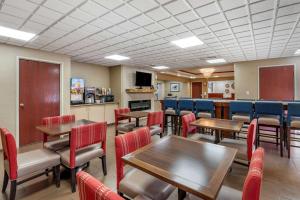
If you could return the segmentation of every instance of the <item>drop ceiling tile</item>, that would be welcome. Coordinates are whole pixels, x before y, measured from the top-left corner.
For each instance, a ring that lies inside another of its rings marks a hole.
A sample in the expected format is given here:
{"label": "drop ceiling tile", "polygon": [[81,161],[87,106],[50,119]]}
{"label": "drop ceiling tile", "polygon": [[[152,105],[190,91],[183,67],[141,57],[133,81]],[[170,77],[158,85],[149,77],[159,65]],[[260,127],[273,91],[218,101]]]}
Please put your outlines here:
{"label": "drop ceiling tile", "polygon": [[[65,3],[75,7],[84,2],[84,0],[59,0],[62,1]],[[47,0],[50,1],[52,0]]]}
{"label": "drop ceiling tile", "polygon": [[296,5],[292,5],[280,8],[278,10],[277,16],[283,16],[292,14],[299,13],[300,11],[300,4],[294,4]]}
{"label": "drop ceiling tile", "polygon": [[272,20],[266,20],[264,21],[253,23],[253,29],[259,29],[272,26]]}
{"label": "drop ceiling tile", "polygon": [[84,11],[86,13],[95,17],[98,17],[108,12],[109,10],[98,4],[92,1],[88,1],[80,7],[80,10]]}
{"label": "drop ceiling tile", "polygon": [[189,12],[181,13],[183,14],[176,15],[176,18],[182,23],[184,23],[197,20],[198,19],[199,19],[197,15],[193,12],[191,11],[187,11]]}
{"label": "drop ceiling tile", "polygon": [[73,6],[72,6],[62,1],[58,0],[48,0],[42,5],[50,9],[54,10],[63,14],[65,14],[72,10],[75,7]]}
{"label": "drop ceiling tile", "polygon": [[285,1],[280,1],[279,4],[280,8],[282,6],[286,6],[287,5],[299,3],[299,1],[297,0],[283,0]]}
{"label": "drop ceiling tile", "polygon": [[297,20],[298,16],[298,14],[294,14],[292,15],[285,16],[281,17],[278,17],[276,20],[276,24],[280,24],[294,22]]}
{"label": "drop ceiling tile", "polygon": [[231,10],[225,12],[225,15],[228,20],[236,19],[239,18],[247,16],[247,11],[245,7],[241,7],[239,8],[238,8]]}
{"label": "drop ceiling tile", "polygon": [[196,20],[192,22],[190,22],[185,24],[188,28],[192,30],[200,28],[203,28],[204,26],[204,25],[200,20]]}
{"label": "drop ceiling tile", "polygon": [[202,17],[204,17],[217,14],[221,11],[220,10],[216,4],[217,3],[212,3],[201,7],[197,9],[196,10],[198,14]]}
{"label": "drop ceiling tile", "polygon": [[115,10],[115,12],[121,16],[122,16],[126,18],[131,18],[141,13],[135,8],[129,5],[124,5],[120,7]]}
{"label": "drop ceiling tile", "polygon": [[161,21],[158,23],[167,28],[179,25],[180,23],[172,17],[169,18]]}
{"label": "drop ceiling tile", "polygon": [[47,28],[47,26],[42,24],[37,23],[32,21],[27,21],[21,29],[21,30],[26,31],[32,33],[38,34],[39,33],[45,29]]}
{"label": "drop ceiling tile", "polygon": [[151,32],[156,32],[164,29],[164,27],[157,23],[153,23],[153,24],[148,25],[144,27],[146,29]]}
{"label": "drop ceiling tile", "polygon": [[118,25],[119,27],[127,31],[129,31],[139,28],[139,26],[129,21],[126,21]]}
{"label": "drop ceiling tile", "polygon": [[149,34],[149,30],[148,32],[147,30],[143,28],[138,28],[140,29],[137,29],[133,31],[130,31],[133,33],[139,36],[143,36],[144,35]]}
{"label": "drop ceiling tile", "polygon": [[165,5],[164,7],[170,12],[174,15],[188,11],[190,9],[189,7],[184,0],[176,0],[170,3]]}
{"label": "drop ceiling tile", "polygon": [[160,4],[164,4],[169,2],[173,0],[157,0]]}
{"label": "drop ceiling tile", "polygon": [[34,11],[37,7],[37,5],[28,1],[24,0],[8,0],[4,1],[5,4],[18,8],[24,10],[30,11]]}
{"label": "drop ceiling tile", "polygon": [[143,1],[138,0],[134,0],[130,2],[131,5],[143,12],[145,12],[158,6],[158,4],[153,0],[147,0],[147,3],[146,3]]}
{"label": "drop ceiling tile", "polygon": [[224,15],[218,14],[204,18],[204,21],[209,25],[215,24],[225,21],[224,17],[222,16]]}
{"label": "drop ceiling tile", "polygon": [[244,25],[249,24],[249,18],[247,17],[242,17],[240,18],[234,19],[229,21],[230,26],[234,27]]}
{"label": "drop ceiling tile", "polygon": [[117,35],[120,34],[127,32],[126,30],[121,28],[117,26],[114,26],[106,30],[113,33]]}
{"label": "drop ceiling tile", "polygon": [[112,12],[108,12],[110,13],[106,14],[100,18],[106,21],[111,23],[111,25],[113,25],[121,22],[125,20],[124,18]]}
{"label": "drop ceiling tile", "polygon": [[119,6],[123,4],[125,2],[122,0],[94,0],[95,2],[109,9],[114,9]]}
{"label": "drop ceiling tile", "polygon": [[271,27],[264,27],[266,28],[256,29],[258,30],[253,30],[254,34],[269,34],[271,31],[272,30]]}
{"label": "drop ceiling tile", "polygon": [[176,26],[168,29],[175,34],[178,34],[189,31],[182,25],[178,25],[180,26]]}
{"label": "drop ceiling tile", "polygon": [[243,26],[233,27],[232,30],[235,34],[240,32],[249,31],[250,31],[250,29],[249,25],[241,25]]}
{"label": "drop ceiling tile", "polygon": [[224,22],[220,22],[222,23],[214,24],[208,27],[213,31],[217,31],[221,30],[226,29],[228,28],[227,24]]}
{"label": "drop ceiling tile", "polygon": [[75,11],[70,14],[70,16],[76,19],[84,22],[88,22],[95,18],[95,17],[80,9],[76,9]]}
{"label": "drop ceiling tile", "polygon": [[197,35],[200,35],[210,33],[210,32],[205,26],[204,28],[194,29],[195,30],[191,31]]}
{"label": "drop ceiling tile", "polygon": [[250,10],[252,14],[259,13],[264,11],[271,10],[274,8],[274,0],[265,0],[263,1],[258,2],[251,4],[250,5]]}
{"label": "drop ceiling tile", "polygon": [[31,16],[30,20],[35,22],[38,23],[43,24],[48,26],[52,24],[56,21],[55,19],[51,19],[37,14],[33,14],[35,15]]}
{"label": "drop ceiling tile", "polygon": [[150,18],[144,15],[139,15],[139,16],[132,18],[130,21],[140,26],[145,26],[150,24],[153,23],[153,20]]}
{"label": "drop ceiling tile", "polygon": [[250,31],[246,31],[244,32],[240,32],[235,34],[235,35],[237,38],[246,37],[251,37],[251,32]]}
{"label": "drop ceiling tile", "polygon": [[9,5],[7,4],[3,4],[2,9],[1,7],[1,12],[6,14],[21,18],[28,18],[32,12],[27,10],[20,9]]}
{"label": "drop ceiling tile", "polygon": [[106,28],[111,26],[111,23],[108,22],[98,18],[98,19],[92,21],[90,24],[98,27],[103,29],[107,29]]}
{"label": "drop ceiling tile", "polygon": [[233,0],[235,1],[229,0],[220,0],[220,4],[222,8],[224,11],[234,9],[245,5],[245,0]]}
{"label": "drop ceiling tile", "polygon": [[50,9],[44,7],[40,7],[35,13],[37,15],[44,16],[45,18],[54,19],[52,20],[57,20],[63,16],[61,13],[54,11]]}
{"label": "drop ceiling tile", "polygon": [[222,36],[231,34],[231,31],[229,29],[225,29],[225,30],[216,31],[215,34],[218,36]]}
{"label": "drop ceiling tile", "polygon": [[255,14],[252,15],[252,22],[256,22],[272,19],[273,17],[273,10],[269,10],[271,11],[267,11]]}
{"label": "drop ceiling tile", "polygon": [[167,30],[164,30],[156,32],[156,34],[162,37],[166,37],[171,35],[173,34],[169,31]]}
{"label": "drop ceiling tile", "polygon": [[209,4],[215,1],[213,0],[186,0],[195,8]]}
{"label": "drop ceiling tile", "polygon": [[160,7],[157,8],[152,10],[146,13],[146,15],[150,17],[154,20],[157,21],[161,21],[159,20],[165,19],[171,16],[170,15],[166,10]]}

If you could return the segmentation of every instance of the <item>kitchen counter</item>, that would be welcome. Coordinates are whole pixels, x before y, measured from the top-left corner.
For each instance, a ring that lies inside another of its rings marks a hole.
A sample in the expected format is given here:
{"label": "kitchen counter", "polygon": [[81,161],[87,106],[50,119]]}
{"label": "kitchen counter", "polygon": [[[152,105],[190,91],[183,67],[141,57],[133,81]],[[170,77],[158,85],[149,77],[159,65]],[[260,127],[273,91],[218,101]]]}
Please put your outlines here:
{"label": "kitchen counter", "polygon": [[110,104],[120,104],[117,102],[107,102],[103,103],[99,103],[87,104],[81,104],[69,105],[72,107],[76,107],[91,106],[105,105]]}

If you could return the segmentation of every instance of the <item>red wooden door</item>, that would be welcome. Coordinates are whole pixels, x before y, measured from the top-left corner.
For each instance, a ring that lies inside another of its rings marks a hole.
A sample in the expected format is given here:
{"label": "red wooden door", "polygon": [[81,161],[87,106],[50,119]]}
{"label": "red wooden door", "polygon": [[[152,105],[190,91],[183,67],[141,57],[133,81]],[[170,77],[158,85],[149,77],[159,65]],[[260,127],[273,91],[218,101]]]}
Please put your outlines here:
{"label": "red wooden door", "polygon": [[294,100],[294,66],[292,65],[286,65],[288,66],[283,66],[265,67],[259,68],[259,94],[260,99],[267,100]]}
{"label": "red wooden door", "polygon": [[192,82],[192,98],[202,98],[202,82]]}
{"label": "red wooden door", "polygon": [[36,142],[42,141],[42,134],[34,128],[40,124],[42,117],[60,115],[60,64],[55,64],[30,60],[20,59],[19,62],[19,133],[20,139],[19,143],[21,147],[22,146]]}

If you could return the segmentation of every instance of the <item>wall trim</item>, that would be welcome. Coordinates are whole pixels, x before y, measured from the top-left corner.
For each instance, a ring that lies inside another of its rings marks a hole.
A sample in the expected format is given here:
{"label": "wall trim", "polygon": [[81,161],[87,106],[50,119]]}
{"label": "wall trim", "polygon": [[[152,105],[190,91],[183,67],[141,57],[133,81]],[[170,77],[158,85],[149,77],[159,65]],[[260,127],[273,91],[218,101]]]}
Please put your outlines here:
{"label": "wall trim", "polygon": [[60,66],[60,115],[64,114],[63,113],[64,107],[64,97],[63,99],[64,89],[64,64],[65,63],[56,61],[43,59],[31,57],[21,56],[16,56],[16,132],[15,130],[16,142],[17,148],[19,148],[19,106],[19,70],[20,66],[19,65],[19,61],[20,59],[24,59],[42,62],[46,62],[48,63],[59,64]]}

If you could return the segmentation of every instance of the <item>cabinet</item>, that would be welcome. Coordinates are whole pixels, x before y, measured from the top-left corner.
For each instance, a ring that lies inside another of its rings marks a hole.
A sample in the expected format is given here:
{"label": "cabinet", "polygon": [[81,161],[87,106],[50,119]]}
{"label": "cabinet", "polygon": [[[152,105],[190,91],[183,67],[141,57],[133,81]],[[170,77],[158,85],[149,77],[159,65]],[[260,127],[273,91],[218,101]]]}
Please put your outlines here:
{"label": "cabinet", "polygon": [[85,119],[86,119],[97,122],[101,122],[106,121],[108,125],[109,124],[113,124],[115,120],[114,119],[114,109],[118,108],[118,104],[114,103],[108,103],[110,104],[92,105],[85,105],[71,106],[71,114],[74,114],[76,119],[76,120]]}

